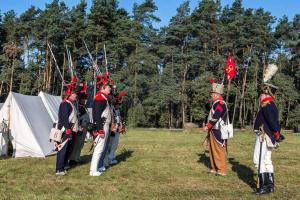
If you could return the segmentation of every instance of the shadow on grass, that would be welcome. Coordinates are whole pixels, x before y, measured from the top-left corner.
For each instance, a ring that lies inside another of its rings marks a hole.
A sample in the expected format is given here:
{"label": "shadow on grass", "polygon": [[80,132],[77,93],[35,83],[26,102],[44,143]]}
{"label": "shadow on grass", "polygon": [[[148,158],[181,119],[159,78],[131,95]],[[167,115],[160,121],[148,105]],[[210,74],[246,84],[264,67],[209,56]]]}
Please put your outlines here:
{"label": "shadow on grass", "polygon": [[[117,159],[118,163],[124,162],[129,158],[131,157],[134,151],[133,150],[129,150],[125,149],[121,152],[122,153],[116,156],[116,161]],[[86,154],[88,155],[84,155],[80,157],[80,161],[81,160],[79,165],[85,165],[90,163],[92,158],[92,154]],[[77,167],[78,165],[74,166],[72,166],[71,169]]]}
{"label": "shadow on grass", "polygon": [[4,155],[2,156],[0,156],[0,160],[5,160],[13,158],[11,157],[13,156]]}
{"label": "shadow on grass", "polygon": [[127,159],[131,157],[132,157],[132,155],[134,151],[132,150],[123,149],[121,153],[118,155],[117,155],[115,159],[119,162],[115,164],[109,166],[109,168],[113,167],[121,163],[122,162],[126,162]]}
{"label": "shadow on grass", "polygon": [[241,164],[233,158],[229,158],[229,162],[232,166],[232,171],[236,172],[240,180],[241,180],[247,184],[254,190],[255,190],[256,186],[256,182],[254,178],[255,175],[253,170],[249,167],[245,165]]}
{"label": "shadow on grass", "polygon": [[130,150],[126,149],[123,149],[121,153],[122,154],[120,154],[116,156],[116,161],[117,159],[118,163],[125,162],[128,158],[132,157],[132,155],[134,151],[129,149]]}
{"label": "shadow on grass", "polygon": [[210,168],[210,162],[208,154],[209,153],[208,150],[203,151],[205,152],[199,153],[197,154],[198,156],[199,157],[197,162],[200,163],[204,164],[209,170]]}
{"label": "shadow on grass", "polygon": [[84,165],[90,163],[92,158],[92,154],[86,154],[88,155],[84,155],[80,157],[80,165]]}

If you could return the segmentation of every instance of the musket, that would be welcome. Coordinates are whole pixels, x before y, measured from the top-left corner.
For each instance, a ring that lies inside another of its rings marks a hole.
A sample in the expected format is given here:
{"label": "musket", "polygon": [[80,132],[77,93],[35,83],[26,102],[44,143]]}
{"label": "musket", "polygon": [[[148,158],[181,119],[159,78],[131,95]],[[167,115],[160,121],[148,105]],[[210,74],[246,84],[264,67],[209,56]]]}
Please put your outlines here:
{"label": "musket", "polygon": [[55,63],[56,68],[61,78],[63,85],[65,85],[65,82],[60,70],[54,55],[52,51],[51,47],[47,41],[47,44],[52,56]]}
{"label": "musket", "polygon": [[258,189],[261,183],[260,184],[259,174],[260,176],[261,165],[262,147],[265,137],[265,132],[263,128],[263,124],[259,129],[259,133],[260,133],[258,137],[259,137],[260,143],[259,159],[258,169],[257,176],[257,189]]}
{"label": "musket", "polygon": [[108,73],[108,72],[107,63],[108,65],[106,53],[105,43],[104,46],[104,51],[105,63],[106,73]]}
{"label": "musket", "polygon": [[65,48],[66,47],[67,54],[69,65],[68,65],[71,75],[72,78],[74,76],[74,72],[73,68],[75,68],[73,66],[71,54],[66,44]]}
{"label": "musket", "polygon": [[92,63],[93,68],[94,68],[97,75],[101,75],[102,74],[100,70],[97,66],[97,64],[94,60],[90,52],[84,39],[82,39],[83,42],[85,46],[88,53],[90,59]]}
{"label": "musket", "polygon": [[100,139],[100,138],[99,134],[97,137],[98,137],[97,141],[92,143],[91,147],[90,148],[89,152],[91,152],[98,143]]}

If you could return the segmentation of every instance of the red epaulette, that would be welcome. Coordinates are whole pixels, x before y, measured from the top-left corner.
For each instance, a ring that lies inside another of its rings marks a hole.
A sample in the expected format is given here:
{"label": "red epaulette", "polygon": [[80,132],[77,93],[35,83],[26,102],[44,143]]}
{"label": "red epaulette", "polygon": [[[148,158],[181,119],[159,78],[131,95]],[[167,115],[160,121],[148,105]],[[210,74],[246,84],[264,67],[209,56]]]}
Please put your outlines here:
{"label": "red epaulette", "polygon": [[216,103],[216,106],[214,110],[217,111],[215,110],[220,110],[218,111],[223,112],[223,109],[224,101],[220,100],[220,101]]}
{"label": "red epaulette", "polygon": [[105,97],[104,99],[103,94],[102,96],[100,92],[96,94],[98,95],[95,96],[95,100],[102,101],[100,100],[105,100]]}

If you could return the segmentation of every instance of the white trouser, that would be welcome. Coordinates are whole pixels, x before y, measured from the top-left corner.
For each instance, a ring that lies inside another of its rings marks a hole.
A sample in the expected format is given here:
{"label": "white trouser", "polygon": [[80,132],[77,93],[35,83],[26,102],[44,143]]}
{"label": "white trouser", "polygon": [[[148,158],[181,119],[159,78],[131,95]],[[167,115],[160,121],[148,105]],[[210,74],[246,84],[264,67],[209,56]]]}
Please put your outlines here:
{"label": "white trouser", "polygon": [[103,138],[102,138],[98,135],[95,139],[96,144],[94,148],[94,151],[92,157],[90,169],[90,172],[94,172],[98,171],[98,166],[100,158],[104,150],[105,146],[106,143],[109,135],[109,123],[105,123],[104,128],[105,133],[105,137]]}
{"label": "white trouser", "polygon": [[256,141],[254,150],[253,161],[255,165],[256,168],[258,168],[259,164],[260,149],[260,145],[262,145],[261,154],[261,159],[260,172],[258,173],[274,173],[274,170],[271,158],[272,152],[272,148],[267,147],[265,138],[264,140],[261,144],[259,136],[256,136]]}
{"label": "white trouser", "polygon": [[91,124],[93,121],[92,108],[87,108],[88,113]]}
{"label": "white trouser", "polygon": [[115,132],[115,137],[113,137],[111,147],[109,152],[108,153],[108,158],[109,162],[115,159],[115,155],[118,145],[119,141],[120,133]]}

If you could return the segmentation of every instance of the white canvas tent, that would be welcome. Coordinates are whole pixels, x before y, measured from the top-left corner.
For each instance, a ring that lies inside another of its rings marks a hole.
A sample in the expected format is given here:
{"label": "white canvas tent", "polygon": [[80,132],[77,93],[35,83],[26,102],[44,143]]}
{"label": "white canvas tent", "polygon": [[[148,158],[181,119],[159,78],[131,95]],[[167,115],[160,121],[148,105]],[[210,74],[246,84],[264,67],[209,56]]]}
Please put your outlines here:
{"label": "white canvas tent", "polygon": [[41,99],[45,107],[48,112],[49,115],[53,122],[58,121],[58,112],[59,106],[62,100],[60,96],[56,96],[50,95],[46,93],[42,92],[40,92],[39,95],[40,98],[41,96]]}
{"label": "white canvas tent", "polygon": [[[53,143],[49,143],[49,134],[53,123],[57,118],[58,109],[61,98],[58,96],[54,96],[43,93],[40,93],[39,96],[31,96],[14,93],[10,93],[0,111],[0,121],[9,125],[10,129],[9,137],[12,143],[14,151],[13,152],[13,157],[23,157],[27,156],[36,157],[44,157],[51,154],[53,149]],[[4,133],[0,135],[0,153],[5,154],[7,150],[7,133],[6,138]]]}

